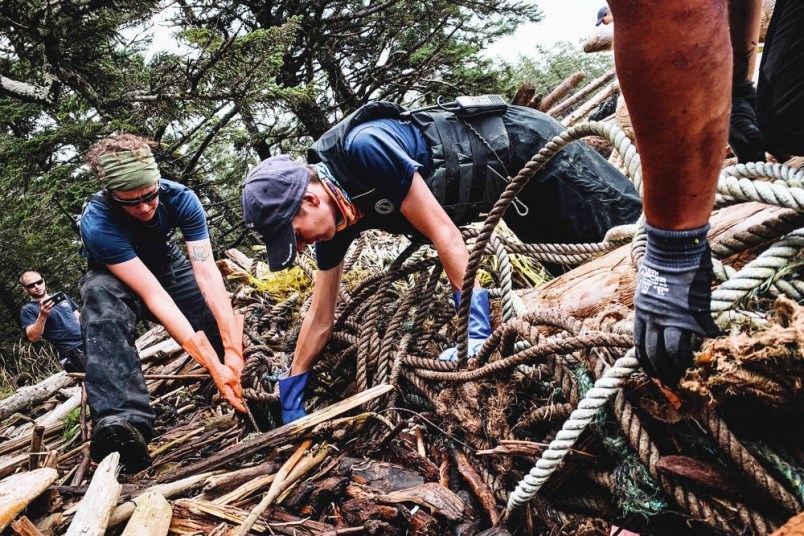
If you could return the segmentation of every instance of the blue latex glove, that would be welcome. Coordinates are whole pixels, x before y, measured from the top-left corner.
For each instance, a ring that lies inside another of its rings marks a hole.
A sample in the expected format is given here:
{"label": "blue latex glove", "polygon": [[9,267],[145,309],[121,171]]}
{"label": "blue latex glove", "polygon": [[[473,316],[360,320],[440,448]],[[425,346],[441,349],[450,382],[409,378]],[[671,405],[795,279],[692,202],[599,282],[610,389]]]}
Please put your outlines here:
{"label": "blue latex glove", "polygon": [[[471,296],[469,319],[469,332],[468,355],[469,357],[476,355],[485,340],[491,336],[490,310],[489,305],[488,291],[484,289],[474,289]],[[458,355],[458,347],[453,347],[446,350],[440,354],[439,359],[443,361],[453,361],[457,359]],[[461,291],[454,291],[453,296],[455,302],[456,312],[460,306]]]}
{"label": "blue latex glove", "polygon": [[304,399],[305,389],[311,372],[307,371],[293,376],[288,376],[288,372],[281,374],[278,379],[279,389],[279,395],[281,407],[281,416],[283,424],[287,424],[306,416],[307,414],[302,404]]}
{"label": "blue latex glove", "polygon": [[689,231],[672,231],[655,228],[646,223],[647,249],[638,275],[635,302],[635,320],[634,331],[637,357],[645,371],[669,386],[675,386],[693,361],[693,336],[717,336],[718,330],[710,314],[711,299],[712,265],[710,251],[706,237],[709,225]]}

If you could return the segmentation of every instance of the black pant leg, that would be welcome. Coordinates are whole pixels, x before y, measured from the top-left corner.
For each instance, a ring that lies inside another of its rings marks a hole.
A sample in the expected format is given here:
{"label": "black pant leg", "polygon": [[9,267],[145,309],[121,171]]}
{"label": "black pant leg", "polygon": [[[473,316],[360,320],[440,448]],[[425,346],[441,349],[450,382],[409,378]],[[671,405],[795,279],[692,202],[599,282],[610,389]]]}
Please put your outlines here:
{"label": "black pant leg", "polygon": [[[601,240],[609,229],[619,225],[635,223],[641,213],[641,201],[634,187],[628,179],[600,155],[582,141],[575,141],[552,158],[527,184],[517,197],[528,207],[528,213],[521,217],[512,205],[503,218],[522,242],[563,243],[595,242]],[[566,129],[551,117],[528,108],[511,106],[504,117],[511,148],[511,161],[509,172],[513,177],[552,137]]]}
{"label": "black pant leg", "polygon": [[119,416],[138,428],[147,437],[151,437],[155,415],[149,403],[149,396],[145,383],[138,353],[134,345],[137,322],[142,317],[144,306],[141,300],[125,285],[111,273],[91,270],[81,279],[80,290],[84,305],[80,318],[87,364],[86,379],[87,400],[91,409],[93,423],[107,416]]}
{"label": "black pant leg", "polygon": [[799,0],[777,0],[767,35],[761,60],[757,88],[757,117],[758,125],[765,137],[770,148],[797,155],[804,155],[804,3]]}

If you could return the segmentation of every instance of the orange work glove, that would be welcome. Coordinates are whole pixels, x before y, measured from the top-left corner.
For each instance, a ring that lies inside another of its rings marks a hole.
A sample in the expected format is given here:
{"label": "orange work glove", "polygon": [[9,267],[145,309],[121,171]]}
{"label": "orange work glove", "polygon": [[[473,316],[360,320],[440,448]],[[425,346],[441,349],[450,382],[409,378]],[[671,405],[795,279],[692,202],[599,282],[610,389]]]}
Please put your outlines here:
{"label": "orange work glove", "polygon": [[242,387],[238,378],[229,366],[221,364],[214,349],[203,331],[198,331],[184,343],[183,348],[198,362],[208,370],[221,394],[235,409],[243,413],[247,412],[242,396]]}
{"label": "orange work glove", "polygon": [[243,355],[243,341],[244,323],[245,317],[241,314],[235,314],[232,327],[230,328],[234,332],[222,334],[224,342],[224,364],[229,367],[239,380],[243,369],[245,365],[245,361]]}

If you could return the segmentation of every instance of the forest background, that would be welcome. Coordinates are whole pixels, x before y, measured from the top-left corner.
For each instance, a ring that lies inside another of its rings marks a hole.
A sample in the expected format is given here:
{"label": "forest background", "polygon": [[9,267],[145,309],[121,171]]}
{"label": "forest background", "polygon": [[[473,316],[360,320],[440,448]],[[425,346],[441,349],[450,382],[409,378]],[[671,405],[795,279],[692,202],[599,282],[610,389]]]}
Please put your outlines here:
{"label": "forest background", "polygon": [[[510,100],[521,83],[530,82],[544,95],[573,72],[584,70],[589,81],[612,66],[610,55],[583,55],[578,44],[560,43],[548,49],[535,46],[530,53],[507,61],[484,53],[489,47],[542,20],[542,12],[533,2],[508,0],[355,1],[333,0],[179,0],[162,2],[142,0],[8,0],[0,3],[0,207],[0,376],[12,378],[22,371],[34,376],[51,372],[52,352],[48,345],[30,345],[19,327],[19,309],[28,299],[17,282],[22,271],[33,268],[43,275],[50,290],[63,290],[78,301],[78,282],[86,267],[70,215],[78,215],[86,198],[101,187],[84,166],[80,157],[95,141],[112,134],[131,132],[149,136],[161,143],[155,154],[164,178],[191,186],[199,195],[207,211],[216,257],[232,246],[248,250],[257,241],[243,227],[238,192],[248,170],[260,160],[281,152],[303,157],[306,146],[344,116],[370,100],[389,100],[415,108],[460,95],[498,93]],[[153,52],[152,41],[167,25],[175,46]]]}

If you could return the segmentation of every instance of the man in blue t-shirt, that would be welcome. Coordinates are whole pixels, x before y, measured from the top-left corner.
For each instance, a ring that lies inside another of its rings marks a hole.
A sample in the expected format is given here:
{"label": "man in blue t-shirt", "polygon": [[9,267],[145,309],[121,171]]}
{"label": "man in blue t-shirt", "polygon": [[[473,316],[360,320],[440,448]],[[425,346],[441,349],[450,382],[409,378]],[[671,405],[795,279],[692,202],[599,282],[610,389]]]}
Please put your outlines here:
{"label": "man in blue t-shirt", "polygon": [[[139,136],[125,134],[102,140],[93,146],[86,155],[87,163],[102,181],[104,189],[92,196],[83,211],[80,227],[84,253],[90,268],[81,280],[80,289],[84,307],[80,319],[87,355],[86,389],[93,422],[91,457],[98,462],[112,451],[119,451],[124,468],[131,473],[142,469],[150,463],[146,445],[153,434],[154,411],[151,407],[134,339],[138,320],[146,319],[161,323],[169,334],[199,363],[207,369],[223,397],[239,411],[245,412],[239,377],[244,365],[242,353],[242,316],[233,314],[231,302],[212,254],[205,212],[196,194],[183,185],[162,179],[151,150],[157,142]],[[175,230],[181,230],[190,259],[178,249],[175,238]]]}
{"label": "man in blue t-shirt", "polygon": [[23,306],[20,313],[21,325],[31,343],[36,343],[43,339],[54,345],[57,349],[60,363],[67,372],[84,372],[86,363],[80,327],[78,306],[71,298],[66,297],[61,301],[48,299],[52,297],[47,291],[46,284],[42,276],[37,271],[24,271],[19,280],[21,285],[31,300]]}
{"label": "man in blue t-shirt", "polygon": [[[391,103],[372,103],[352,114],[319,139],[307,154],[314,164],[308,168],[283,155],[266,159],[249,173],[241,197],[245,221],[266,241],[269,269],[280,270],[291,266],[296,252],[314,243],[318,265],[310,310],[303,321],[290,372],[278,380],[283,422],[289,422],[306,414],[301,404],[310,369],[325,346],[332,328],[345,253],[360,231],[376,228],[395,233],[421,233],[433,243],[452,287],[457,305],[469,255],[457,225],[479,220],[480,213],[490,209],[511,178],[552,138],[565,129],[546,114],[513,105],[495,115],[465,119],[443,111],[406,115]],[[516,204],[503,218],[523,242],[585,242],[601,240],[611,227],[636,222],[642,209],[638,194],[629,181],[603,158],[584,144],[572,144],[549,161],[517,196]],[[473,356],[491,332],[487,291],[476,287],[470,298],[469,353]],[[455,347],[444,352],[441,359],[455,359]],[[396,112],[397,117],[375,117]]]}

